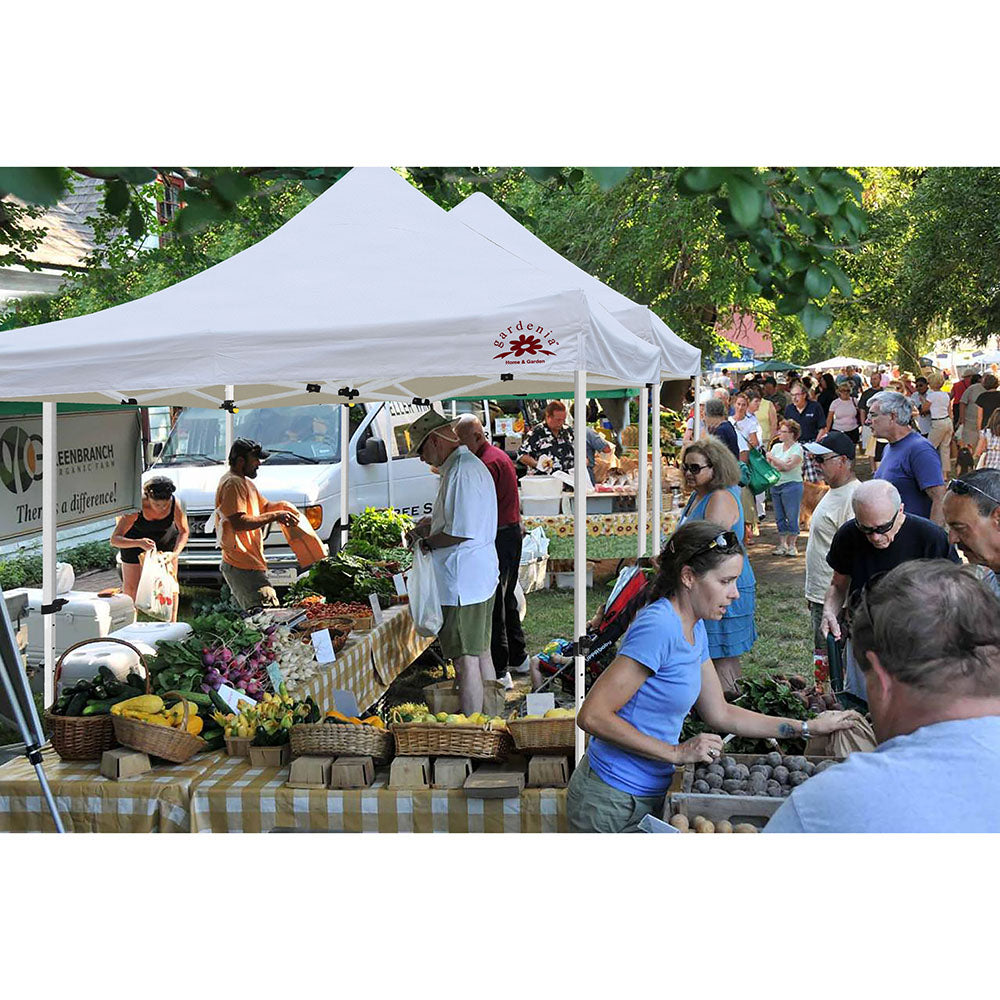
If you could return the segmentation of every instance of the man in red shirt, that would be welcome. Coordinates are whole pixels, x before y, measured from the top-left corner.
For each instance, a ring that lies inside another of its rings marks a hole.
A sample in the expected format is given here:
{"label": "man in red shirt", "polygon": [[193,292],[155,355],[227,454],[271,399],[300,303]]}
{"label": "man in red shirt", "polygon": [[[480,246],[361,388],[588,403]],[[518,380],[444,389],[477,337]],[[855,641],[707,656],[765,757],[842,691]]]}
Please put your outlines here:
{"label": "man in red shirt", "polygon": [[520,519],[518,483],[514,463],[507,453],[487,441],[481,421],[473,413],[461,416],[454,429],[460,440],[485,464],[495,483],[498,509],[496,545],[499,564],[499,581],[493,607],[493,623],[491,650],[497,677],[502,679],[507,672],[528,673],[530,668],[515,592],[518,579],[522,545],[522,528]]}

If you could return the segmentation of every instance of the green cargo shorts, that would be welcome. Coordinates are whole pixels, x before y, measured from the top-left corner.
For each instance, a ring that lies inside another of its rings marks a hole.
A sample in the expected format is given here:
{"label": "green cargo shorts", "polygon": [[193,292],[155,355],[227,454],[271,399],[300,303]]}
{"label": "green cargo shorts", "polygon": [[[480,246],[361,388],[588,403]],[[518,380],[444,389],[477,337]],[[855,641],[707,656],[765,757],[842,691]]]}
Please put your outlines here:
{"label": "green cargo shorts", "polygon": [[462,655],[478,656],[490,651],[492,628],[493,594],[486,601],[476,604],[457,606],[442,605],[444,621],[438,636],[444,657],[453,659]]}
{"label": "green cargo shorts", "polygon": [[238,568],[224,562],[222,562],[222,575],[241,609],[246,610],[257,607],[278,607],[279,603],[275,589],[269,582],[265,572],[258,570],[249,570]]}
{"label": "green cargo shorts", "polygon": [[661,817],[666,796],[635,796],[609,785],[590,769],[588,757],[584,756],[574,772],[568,786],[567,811],[570,833],[638,833],[638,824],[646,814],[652,814],[657,818]]}

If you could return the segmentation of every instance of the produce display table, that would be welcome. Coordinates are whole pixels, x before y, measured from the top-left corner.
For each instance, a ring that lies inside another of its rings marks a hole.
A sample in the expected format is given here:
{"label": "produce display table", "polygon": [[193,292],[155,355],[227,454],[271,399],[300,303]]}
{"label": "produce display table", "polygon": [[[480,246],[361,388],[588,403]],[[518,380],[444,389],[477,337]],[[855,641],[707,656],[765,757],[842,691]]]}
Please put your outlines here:
{"label": "produce display table", "polygon": [[332,664],[327,665],[304,685],[294,689],[297,696],[311,695],[323,712],[335,709],[332,691],[339,689],[353,692],[361,709],[371,706],[387,689],[394,679],[415,661],[435,639],[422,637],[416,632],[408,606],[400,605],[384,611],[384,622],[370,630],[352,633]]}
{"label": "produce display table", "polygon": [[[189,808],[192,781],[205,770],[207,761],[218,755],[200,755],[184,765],[161,764],[148,773],[115,782],[100,775],[100,761],[63,762],[50,747],[43,751],[44,770],[66,830],[70,832],[150,833],[157,832],[184,833],[190,830]],[[35,770],[23,756],[0,766],[0,832],[55,832],[54,823],[43,798]]]}
{"label": "produce display table", "polygon": [[[608,514],[588,515],[586,519],[588,536],[635,536],[638,532],[638,514],[634,512]],[[529,531],[540,526],[560,537],[572,537],[574,533],[574,516],[562,515],[527,517],[522,518],[525,529]],[[663,533],[668,534],[674,530],[676,517],[670,512],[665,512],[661,519]],[[651,518],[647,518],[647,525],[651,524]]]}
{"label": "produce display table", "polygon": [[341,791],[318,789],[308,790],[285,788],[288,769],[252,768],[247,760],[216,755],[216,762],[191,787],[191,832],[266,832],[276,828],[315,831],[393,833],[413,832],[422,833],[528,833],[567,832],[566,789],[525,789],[517,799],[469,799],[462,790],[392,790],[386,787],[388,770],[378,771],[374,785],[368,789]]}

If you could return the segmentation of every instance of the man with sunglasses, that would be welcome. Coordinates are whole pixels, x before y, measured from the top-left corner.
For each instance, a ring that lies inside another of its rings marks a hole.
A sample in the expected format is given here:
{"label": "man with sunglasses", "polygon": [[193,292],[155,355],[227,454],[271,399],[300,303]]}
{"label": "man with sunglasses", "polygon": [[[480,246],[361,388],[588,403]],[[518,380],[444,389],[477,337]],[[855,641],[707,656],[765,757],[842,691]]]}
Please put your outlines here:
{"label": "man with sunglasses", "polygon": [[[957,563],[958,557],[944,530],[926,518],[906,513],[899,492],[891,482],[875,479],[858,485],[851,499],[854,517],[839,528],[833,538],[826,560],[834,572],[824,602],[820,629],[824,637],[831,632],[839,641],[843,636],[840,620],[847,599],[861,590],[869,580],[908,561],[948,558]],[[845,687],[852,695],[866,699],[864,681],[849,642],[846,651]]]}
{"label": "man with sunglasses", "polygon": [[997,575],[1000,570],[1000,470],[988,468],[975,471],[950,482],[944,499],[944,512],[950,539],[971,563],[980,567],[984,583],[1000,598],[1000,582]]}

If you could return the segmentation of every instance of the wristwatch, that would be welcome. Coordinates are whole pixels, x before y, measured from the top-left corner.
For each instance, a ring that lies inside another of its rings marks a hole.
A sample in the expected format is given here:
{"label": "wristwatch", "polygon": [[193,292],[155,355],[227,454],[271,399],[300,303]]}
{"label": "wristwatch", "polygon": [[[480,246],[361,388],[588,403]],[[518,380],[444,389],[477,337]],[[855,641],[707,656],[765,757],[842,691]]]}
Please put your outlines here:
{"label": "wristwatch", "polygon": [[802,720],[801,735],[804,739],[808,740],[811,738],[810,734],[808,721]]}

